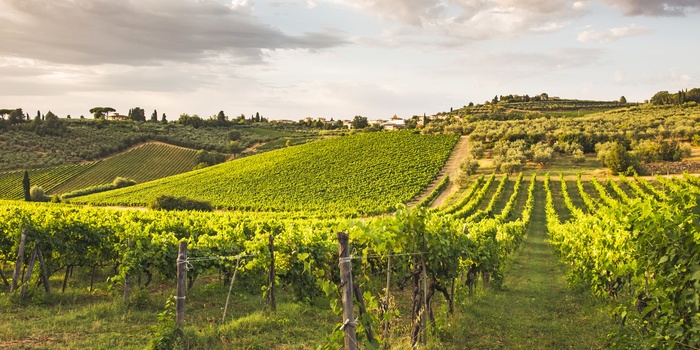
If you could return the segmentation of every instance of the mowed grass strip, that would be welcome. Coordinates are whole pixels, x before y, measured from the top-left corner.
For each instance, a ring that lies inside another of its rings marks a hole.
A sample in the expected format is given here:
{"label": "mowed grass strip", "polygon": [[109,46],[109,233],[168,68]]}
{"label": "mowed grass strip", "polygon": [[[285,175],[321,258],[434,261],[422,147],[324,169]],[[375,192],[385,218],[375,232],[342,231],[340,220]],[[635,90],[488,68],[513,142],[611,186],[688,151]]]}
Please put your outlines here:
{"label": "mowed grass strip", "polygon": [[143,206],[154,197],[165,194],[209,201],[216,207],[239,210],[268,211],[310,211],[376,213],[390,211],[396,204],[407,202],[433,180],[447,160],[459,136],[455,135],[422,135],[408,131],[396,132],[362,133],[327,139],[244,158],[204,169],[114,191],[77,198],[75,202],[99,205],[114,205]]}
{"label": "mowed grass strip", "polygon": [[147,143],[147,144],[99,162],[88,170],[55,187],[49,194],[62,194],[92,186],[109,184],[117,177],[124,177],[134,180],[138,183],[142,183],[161,178],[178,174],[192,170],[196,166],[195,155],[197,151],[160,143]]}
{"label": "mowed grass strip", "polygon": [[490,290],[473,300],[467,300],[460,307],[460,313],[455,320],[457,324],[451,327],[453,344],[445,348],[453,349],[596,349],[605,348],[607,344],[607,334],[613,327],[608,306],[583,291],[573,291],[567,285],[565,277],[565,266],[559,263],[552,246],[547,243],[544,207],[545,197],[540,180],[535,190],[535,204],[531,223],[520,251],[514,255],[512,264],[505,273],[504,285],[501,290]]}

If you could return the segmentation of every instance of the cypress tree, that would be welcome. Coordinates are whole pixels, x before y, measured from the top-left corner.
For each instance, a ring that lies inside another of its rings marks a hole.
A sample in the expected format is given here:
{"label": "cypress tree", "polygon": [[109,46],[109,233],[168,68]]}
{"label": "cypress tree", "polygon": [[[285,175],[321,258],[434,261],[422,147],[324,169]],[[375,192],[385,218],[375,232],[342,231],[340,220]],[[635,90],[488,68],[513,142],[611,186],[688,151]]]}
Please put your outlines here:
{"label": "cypress tree", "polygon": [[30,190],[30,181],[28,171],[25,170],[24,175],[23,181],[23,185],[25,201],[31,201]]}

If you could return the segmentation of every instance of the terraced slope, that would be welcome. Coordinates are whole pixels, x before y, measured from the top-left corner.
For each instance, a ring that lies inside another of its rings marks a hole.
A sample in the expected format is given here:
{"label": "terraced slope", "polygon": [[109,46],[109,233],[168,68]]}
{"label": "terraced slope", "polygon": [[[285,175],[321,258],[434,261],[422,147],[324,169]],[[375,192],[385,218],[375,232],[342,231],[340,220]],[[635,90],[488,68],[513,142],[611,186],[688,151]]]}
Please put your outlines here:
{"label": "terraced slope", "polygon": [[195,167],[195,150],[183,148],[161,143],[148,143],[124,153],[98,162],[87,171],[81,173],[62,183],[51,190],[49,194],[61,194],[92,186],[107,184],[111,183],[116,177],[124,177],[135,180],[137,184],[189,171]]}
{"label": "terraced slope", "polygon": [[406,203],[432,181],[445,163],[458,139],[458,135],[421,135],[407,131],[399,132],[364,133],[322,140],[311,143],[278,150],[229,162],[208,168],[118,190],[76,198],[75,202],[99,205],[119,205],[142,206],[155,196],[166,194],[210,201],[215,206],[228,209],[266,211],[323,211],[350,212],[367,214],[390,211],[397,203]]}

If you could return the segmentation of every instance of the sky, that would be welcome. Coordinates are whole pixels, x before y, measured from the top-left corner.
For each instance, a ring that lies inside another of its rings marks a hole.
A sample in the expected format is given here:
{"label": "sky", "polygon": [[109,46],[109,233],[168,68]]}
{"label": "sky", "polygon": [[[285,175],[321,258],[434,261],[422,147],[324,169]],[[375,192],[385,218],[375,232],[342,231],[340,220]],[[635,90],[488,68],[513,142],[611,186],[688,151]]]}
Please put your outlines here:
{"label": "sky", "polygon": [[60,116],[89,117],[92,106],[111,106],[124,115],[133,107],[144,108],[148,117],[155,110],[174,121],[181,113],[196,114],[206,119],[222,110],[229,116],[260,114],[270,119],[332,118],[350,119],[359,114],[370,119],[430,114],[492,99],[496,95],[545,93],[563,98],[617,100],[623,95],[631,102],[643,102],[661,90],[675,91],[700,87],[700,44],[700,0],[225,0],[0,0],[0,108],[22,108],[32,116],[50,111]]}

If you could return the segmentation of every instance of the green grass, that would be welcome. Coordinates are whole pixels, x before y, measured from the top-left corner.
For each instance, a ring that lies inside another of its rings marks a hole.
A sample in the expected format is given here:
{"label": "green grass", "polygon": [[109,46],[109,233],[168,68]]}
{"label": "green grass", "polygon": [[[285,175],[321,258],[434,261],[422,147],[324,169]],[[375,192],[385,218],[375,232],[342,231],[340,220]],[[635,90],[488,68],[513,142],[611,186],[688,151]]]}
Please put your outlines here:
{"label": "green grass", "polygon": [[195,150],[181,148],[159,143],[148,143],[131,150],[101,161],[89,169],[52,189],[48,194],[60,194],[97,185],[109,184],[117,177],[125,177],[141,183],[189,171],[195,167]]}
{"label": "green grass", "polygon": [[390,211],[396,204],[408,202],[433,180],[444,164],[457,140],[457,135],[422,135],[409,132],[382,132],[378,133],[364,133],[327,139],[247,157],[204,169],[122,189],[99,194],[76,198],[75,202],[99,205],[131,205],[142,206],[153,197],[164,194],[189,197],[195,199],[210,201],[216,207],[240,210],[269,211],[317,211],[374,213]]}

